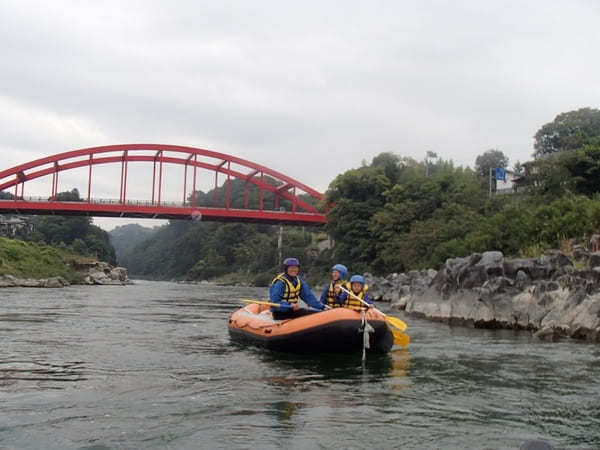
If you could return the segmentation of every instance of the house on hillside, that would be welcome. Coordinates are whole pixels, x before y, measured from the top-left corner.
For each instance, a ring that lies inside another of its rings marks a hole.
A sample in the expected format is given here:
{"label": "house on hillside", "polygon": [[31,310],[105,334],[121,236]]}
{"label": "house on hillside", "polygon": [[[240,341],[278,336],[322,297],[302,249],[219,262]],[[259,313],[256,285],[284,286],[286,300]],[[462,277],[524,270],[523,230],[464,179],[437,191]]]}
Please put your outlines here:
{"label": "house on hillside", "polygon": [[523,171],[519,174],[513,179],[513,183],[515,186],[515,191],[523,191],[525,190],[534,183],[535,176],[538,172],[539,163],[538,159],[533,161],[529,161],[522,164]]}
{"label": "house on hillside", "polygon": [[26,218],[18,216],[6,216],[0,215],[0,236],[13,237],[21,230],[25,230],[29,232],[33,231],[33,225],[31,221]]}
{"label": "house on hillside", "polygon": [[521,172],[516,172],[504,169],[505,176],[503,178],[496,175],[494,176],[495,186],[493,193],[498,194],[507,194],[521,192],[526,190],[535,183],[535,176],[538,172],[539,164],[538,160],[525,162],[521,165],[523,169]]}
{"label": "house on hillside", "polygon": [[503,179],[495,178],[495,189],[494,193],[499,194],[506,194],[518,192],[519,188],[524,186],[520,183],[524,175],[522,174],[508,170],[504,170],[505,175]]}

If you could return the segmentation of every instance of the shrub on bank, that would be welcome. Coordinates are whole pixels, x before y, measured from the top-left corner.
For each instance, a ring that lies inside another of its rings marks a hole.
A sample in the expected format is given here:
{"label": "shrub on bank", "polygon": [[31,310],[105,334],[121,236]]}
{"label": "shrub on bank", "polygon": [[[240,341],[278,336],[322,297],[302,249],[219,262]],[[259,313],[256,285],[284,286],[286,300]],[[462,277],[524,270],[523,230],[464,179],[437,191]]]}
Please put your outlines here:
{"label": "shrub on bank", "polygon": [[0,237],[0,275],[8,274],[20,278],[33,278],[37,279],[57,276],[61,276],[70,282],[78,282],[82,277],[67,261],[73,261],[77,256],[67,251],[57,249],[42,243],[32,242],[26,242],[19,240]]}

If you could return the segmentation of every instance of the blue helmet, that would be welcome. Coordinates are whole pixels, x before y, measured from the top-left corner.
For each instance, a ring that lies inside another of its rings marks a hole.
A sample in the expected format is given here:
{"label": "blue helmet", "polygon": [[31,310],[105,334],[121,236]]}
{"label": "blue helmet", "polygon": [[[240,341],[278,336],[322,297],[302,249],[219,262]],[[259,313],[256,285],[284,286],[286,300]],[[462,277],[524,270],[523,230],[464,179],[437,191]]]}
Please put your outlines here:
{"label": "blue helmet", "polygon": [[357,282],[362,284],[364,287],[365,283],[365,280],[363,276],[361,275],[353,275],[350,280],[351,283]]}
{"label": "blue helmet", "polygon": [[348,271],[347,267],[341,264],[335,264],[332,268],[332,270],[335,270],[339,272],[340,274],[341,279],[346,279],[348,275]]}
{"label": "blue helmet", "polygon": [[297,258],[289,257],[291,258],[286,258],[283,263],[284,268],[286,269],[290,266],[300,266],[300,263],[298,259]]}

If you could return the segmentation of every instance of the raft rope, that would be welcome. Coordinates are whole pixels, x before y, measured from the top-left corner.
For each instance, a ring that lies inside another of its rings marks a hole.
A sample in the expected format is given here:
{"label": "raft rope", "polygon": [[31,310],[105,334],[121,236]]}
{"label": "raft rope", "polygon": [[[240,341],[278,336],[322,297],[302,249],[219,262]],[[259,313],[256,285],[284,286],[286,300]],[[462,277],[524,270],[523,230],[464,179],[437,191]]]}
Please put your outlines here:
{"label": "raft rope", "polygon": [[366,309],[362,311],[362,320],[361,325],[363,333],[363,346],[362,361],[364,362],[366,359],[366,350],[370,348],[370,339],[369,334],[375,331],[373,327],[369,324],[367,320],[366,315],[367,310]]}

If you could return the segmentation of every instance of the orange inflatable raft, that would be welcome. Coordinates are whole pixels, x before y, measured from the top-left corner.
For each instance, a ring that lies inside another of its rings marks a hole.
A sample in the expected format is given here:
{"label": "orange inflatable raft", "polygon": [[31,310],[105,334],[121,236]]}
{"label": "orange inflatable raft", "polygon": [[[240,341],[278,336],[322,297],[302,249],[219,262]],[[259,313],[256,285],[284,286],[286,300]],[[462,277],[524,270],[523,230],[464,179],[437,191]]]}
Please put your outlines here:
{"label": "orange inflatable raft", "polygon": [[[269,306],[250,304],[234,312],[229,319],[229,332],[232,339],[236,341],[264,347],[271,350],[296,353],[348,353],[362,350],[363,344],[362,310],[358,310],[346,308],[336,308],[291,319],[281,320],[274,320]],[[393,344],[393,335],[387,324],[383,315],[375,310],[371,309],[366,312],[367,323],[375,330],[369,334],[370,351],[382,353],[389,352]]]}

